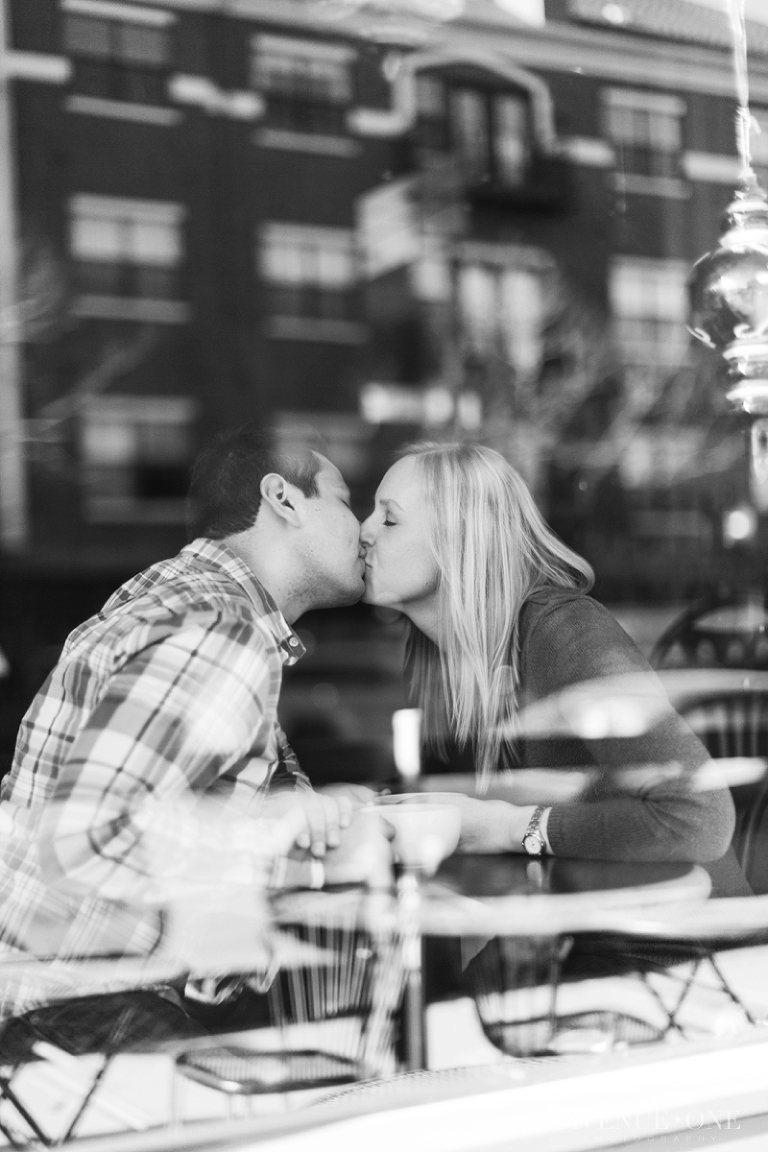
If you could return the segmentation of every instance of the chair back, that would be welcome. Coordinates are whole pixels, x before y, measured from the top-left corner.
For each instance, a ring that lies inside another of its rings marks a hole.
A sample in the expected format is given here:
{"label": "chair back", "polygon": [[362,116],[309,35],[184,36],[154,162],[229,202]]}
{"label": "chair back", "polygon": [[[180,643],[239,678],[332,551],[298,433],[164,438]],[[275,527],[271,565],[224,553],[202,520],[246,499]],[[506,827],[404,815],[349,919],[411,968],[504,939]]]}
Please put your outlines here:
{"label": "chair back", "polygon": [[731,783],[730,788],[736,811],[736,823],[732,844],[747,881],[756,894],[768,894],[768,688],[762,686],[747,687],[699,698],[678,706],[678,710],[705,746],[713,759],[753,758],[765,761],[762,776],[744,783]]}

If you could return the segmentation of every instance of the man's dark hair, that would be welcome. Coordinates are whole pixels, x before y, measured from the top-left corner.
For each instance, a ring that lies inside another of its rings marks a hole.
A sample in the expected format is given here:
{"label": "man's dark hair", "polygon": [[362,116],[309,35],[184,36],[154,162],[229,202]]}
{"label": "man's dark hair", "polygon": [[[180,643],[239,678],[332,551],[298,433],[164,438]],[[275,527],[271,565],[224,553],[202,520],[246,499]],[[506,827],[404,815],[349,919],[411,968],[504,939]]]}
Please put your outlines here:
{"label": "man's dark hair", "polygon": [[250,423],[223,432],[199,454],[193,466],[188,499],[188,531],[190,540],[202,536],[217,540],[248,529],[254,524],[261,504],[260,483],[268,473],[277,473],[309,497],[318,496],[317,475],[322,462],[310,447],[290,454],[276,451],[272,435],[260,425]]}

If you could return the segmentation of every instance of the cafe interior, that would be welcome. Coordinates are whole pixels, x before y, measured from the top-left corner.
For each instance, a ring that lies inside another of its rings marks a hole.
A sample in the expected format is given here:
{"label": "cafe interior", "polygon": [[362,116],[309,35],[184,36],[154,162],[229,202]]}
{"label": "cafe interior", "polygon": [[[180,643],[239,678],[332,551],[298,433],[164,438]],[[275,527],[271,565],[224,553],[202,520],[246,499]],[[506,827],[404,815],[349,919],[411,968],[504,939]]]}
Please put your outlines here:
{"label": "cafe interior", "polygon": [[[63,0],[74,60],[100,61],[96,24],[162,29],[187,20],[243,26],[257,62],[237,93],[190,75],[173,75],[169,92],[202,133],[214,118],[256,134],[288,222],[262,226],[263,305],[284,362],[301,340],[301,373],[335,342],[364,349],[353,415],[318,417],[362,522],[394,448],[413,440],[485,443],[518,469],[552,530],[596,570],[592,595],[633,640],[640,664],[528,694],[521,664],[517,709],[476,738],[436,739],[430,702],[410,696],[403,671],[407,629],[400,613],[386,606],[311,612],[295,626],[306,655],[284,674],[279,717],[300,764],[316,788],[356,787],[356,819],[386,830],[389,872],[374,883],[256,883],[231,865],[237,835],[215,803],[187,796],[160,806],[142,832],[159,877],[140,912],[157,927],[151,948],[58,954],[43,925],[31,941],[4,940],[0,961],[0,1141],[13,1149],[82,1145],[91,1152],[176,1152],[184,1149],[289,1152],[398,1147],[428,1152],[568,1151],[738,1144],[739,1152],[768,1147],[768,513],[768,16],[761,0],[138,0]],[[515,851],[466,839],[467,801],[531,809],[531,821]],[[161,122],[160,98],[92,94],[69,93],[72,114]],[[108,196],[79,197],[73,244],[91,245],[91,267],[106,267],[107,232],[92,223]],[[344,311],[353,276],[345,239],[351,202],[367,323]],[[166,830],[185,825],[194,801],[196,828],[173,875],[163,871]],[[18,94],[32,52],[4,47],[3,100]],[[348,98],[343,69],[356,53],[376,77]],[[92,454],[117,407],[89,408]],[[674,722],[702,752],[691,759],[659,734]],[[648,828],[638,840],[622,813],[626,804],[644,804]],[[306,158],[319,165],[357,165],[322,188]],[[283,416],[280,435],[293,444],[311,419]],[[178,989],[201,1004],[194,1018],[179,1022]],[[577,835],[574,815],[592,802],[600,817]],[[314,213],[297,208],[315,198],[329,209],[329,227]],[[85,498],[104,515],[110,495],[88,488]],[[305,185],[275,175],[303,163]],[[0,801],[3,837],[18,831]],[[702,813],[694,835],[681,812]],[[275,120],[253,129],[262,104]]]}

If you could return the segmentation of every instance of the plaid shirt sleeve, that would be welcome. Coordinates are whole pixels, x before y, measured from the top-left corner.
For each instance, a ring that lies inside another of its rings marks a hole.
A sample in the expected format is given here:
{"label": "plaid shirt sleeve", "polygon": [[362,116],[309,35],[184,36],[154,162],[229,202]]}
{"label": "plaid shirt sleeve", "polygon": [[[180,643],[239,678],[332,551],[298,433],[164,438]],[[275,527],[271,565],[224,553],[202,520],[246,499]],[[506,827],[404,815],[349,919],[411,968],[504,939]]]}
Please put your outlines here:
{"label": "plaid shirt sleeve", "polygon": [[[199,870],[205,861],[228,876],[265,881],[271,850],[268,826],[254,818],[269,782],[269,762],[278,749],[268,747],[277,735],[275,715],[281,677],[281,660],[269,631],[252,621],[195,621],[193,615],[176,628],[150,629],[145,641],[108,679],[105,690],[74,739],[43,821],[39,842],[40,862],[47,880],[116,900],[163,898],[170,884],[195,858]],[[205,807],[190,801],[206,794],[210,799]]]}

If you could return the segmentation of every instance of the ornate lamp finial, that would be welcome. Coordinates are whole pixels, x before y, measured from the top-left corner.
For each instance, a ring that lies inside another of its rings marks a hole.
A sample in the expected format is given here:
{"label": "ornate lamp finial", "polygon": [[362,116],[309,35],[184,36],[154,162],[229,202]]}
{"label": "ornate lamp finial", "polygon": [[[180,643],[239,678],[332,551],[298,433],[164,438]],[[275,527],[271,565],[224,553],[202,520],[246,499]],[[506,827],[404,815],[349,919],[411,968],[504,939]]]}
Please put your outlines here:
{"label": "ornate lamp finial", "polygon": [[750,135],[753,123],[749,105],[745,0],[731,0],[734,64],[738,104],[736,116],[736,139],[741,162],[740,185],[724,216],[724,231],[718,248],[702,257],[693,267],[688,281],[690,310],[689,332],[708,346],[721,351],[728,365],[729,399],[747,413],[768,416],[768,198],[758,182],[752,167]]}
{"label": "ornate lamp finial", "polygon": [[725,230],[720,239],[719,247],[698,260],[689,276],[690,332],[707,346],[721,351],[728,365],[729,399],[748,413],[768,415],[768,198],[750,170],[724,215]]}

